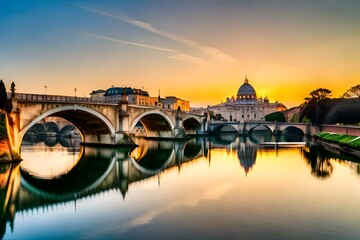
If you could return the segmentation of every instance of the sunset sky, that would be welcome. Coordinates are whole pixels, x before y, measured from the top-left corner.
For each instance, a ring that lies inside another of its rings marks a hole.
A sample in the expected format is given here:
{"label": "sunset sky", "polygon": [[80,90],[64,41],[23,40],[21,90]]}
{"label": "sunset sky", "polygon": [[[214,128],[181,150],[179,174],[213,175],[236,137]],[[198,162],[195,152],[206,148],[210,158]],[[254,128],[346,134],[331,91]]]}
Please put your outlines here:
{"label": "sunset sky", "polygon": [[0,76],[9,91],[12,80],[16,85],[17,92],[44,93],[46,84],[48,94],[73,95],[76,87],[78,96],[89,96],[90,91],[117,86],[127,86],[146,89],[152,96],[157,96],[159,89],[162,97],[174,96],[191,101],[191,106],[201,106],[214,105],[236,94],[246,75],[259,96],[268,96],[271,102],[276,100],[290,107],[299,105],[312,90],[322,87],[333,91],[332,97],[338,97],[348,89],[360,83],[360,0],[301,0],[297,1],[271,0],[125,0],[118,1],[56,0],[0,0]]}

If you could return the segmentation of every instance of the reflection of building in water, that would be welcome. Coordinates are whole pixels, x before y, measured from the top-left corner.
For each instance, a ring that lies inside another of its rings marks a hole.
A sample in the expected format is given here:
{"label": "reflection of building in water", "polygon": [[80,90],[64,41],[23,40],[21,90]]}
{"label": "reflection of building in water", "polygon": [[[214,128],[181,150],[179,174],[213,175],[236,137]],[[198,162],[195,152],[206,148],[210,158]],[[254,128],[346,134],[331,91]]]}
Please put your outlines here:
{"label": "reflection of building in water", "polygon": [[220,104],[208,107],[207,109],[215,114],[219,118],[230,121],[240,121],[259,120],[263,120],[266,115],[277,111],[281,111],[287,109],[283,104],[277,102],[271,103],[267,97],[263,98],[262,97],[258,98],[255,90],[249,82],[246,76],[245,80],[238,90],[236,97],[232,96],[231,98],[228,97],[225,102]]}
{"label": "reflection of building in water", "polygon": [[239,143],[239,147],[237,151],[237,154],[240,161],[240,165],[243,167],[246,174],[247,175],[249,171],[254,165],[256,161],[257,154],[257,150],[255,145],[252,144],[248,141],[242,141]]}
{"label": "reflection of building in water", "polygon": [[[217,136],[213,136],[209,142],[209,149],[225,149],[228,153],[231,151],[236,149],[237,155],[240,162],[241,167],[243,167],[246,174],[247,175],[250,170],[254,165],[256,161],[258,145],[250,140],[248,137],[242,138],[244,137],[234,137],[230,135],[218,135],[220,136],[224,136],[228,137],[226,140],[222,139]],[[211,151],[209,151],[209,162],[211,159]]]}

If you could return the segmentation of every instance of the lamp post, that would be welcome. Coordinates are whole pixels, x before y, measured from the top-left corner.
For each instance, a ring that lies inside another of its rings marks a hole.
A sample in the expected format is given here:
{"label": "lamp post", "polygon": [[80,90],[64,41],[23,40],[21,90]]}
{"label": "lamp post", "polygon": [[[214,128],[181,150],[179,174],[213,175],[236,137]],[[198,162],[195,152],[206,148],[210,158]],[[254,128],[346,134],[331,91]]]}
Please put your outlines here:
{"label": "lamp post", "polygon": [[75,88],[74,87],[75,97],[75,104],[76,102],[76,93],[77,89]]}
{"label": "lamp post", "polygon": [[46,85],[44,86],[45,90],[45,100],[47,100],[47,86]]}

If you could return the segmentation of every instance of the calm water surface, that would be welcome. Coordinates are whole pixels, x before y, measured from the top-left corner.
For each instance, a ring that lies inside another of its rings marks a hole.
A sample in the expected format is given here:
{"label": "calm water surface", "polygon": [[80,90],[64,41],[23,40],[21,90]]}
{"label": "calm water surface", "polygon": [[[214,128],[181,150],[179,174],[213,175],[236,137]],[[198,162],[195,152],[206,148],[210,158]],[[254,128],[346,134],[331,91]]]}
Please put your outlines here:
{"label": "calm water surface", "polygon": [[23,144],[21,153],[24,160],[19,167],[13,167],[7,190],[1,195],[4,203],[1,225],[4,239],[119,239],[227,239],[360,239],[360,167],[356,159],[329,152],[309,141],[305,147],[291,148],[261,148],[252,139],[230,136],[219,136],[211,139],[200,138],[185,142],[152,141],[141,139],[136,140],[140,147],[134,149],[80,148],[76,139],[61,142],[53,140],[51,144],[42,142]]}

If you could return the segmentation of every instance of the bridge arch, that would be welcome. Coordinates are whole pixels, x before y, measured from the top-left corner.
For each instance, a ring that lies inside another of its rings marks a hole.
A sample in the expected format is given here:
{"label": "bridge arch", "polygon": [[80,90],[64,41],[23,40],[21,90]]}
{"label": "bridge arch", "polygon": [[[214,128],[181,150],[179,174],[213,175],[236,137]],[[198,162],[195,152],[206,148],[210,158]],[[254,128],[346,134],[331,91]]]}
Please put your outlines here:
{"label": "bridge arch", "polygon": [[195,118],[191,116],[189,117],[188,117],[183,120],[183,124],[185,131],[186,134],[189,135],[196,135],[197,133],[201,131],[201,122],[200,122]]}
{"label": "bridge arch", "polygon": [[[273,139],[273,133],[272,129],[268,126],[264,124],[257,124],[249,129],[248,134],[250,141],[257,144],[261,142],[272,141]],[[260,134],[255,134],[258,133]]]}
{"label": "bridge arch", "polygon": [[47,133],[51,133],[56,135],[58,134],[60,130],[58,125],[54,122],[50,121],[51,122],[45,122],[44,124],[45,132]]}
{"label": "bridge arch", "polygon": [[157,137],[155,138],[167,137],[172,138],[173,136],[173,129],[175,128],[174,124],[169,117],[164,113],[160,111],[148,111],[150,112],[145,112],[140,114],[135,118],[131,124],[129,131],[131,133],[139,122],[141,122],[141,123],[145,129],[146,135],[148,137]]}
{"label": "bridge arch", "polygon": [[255,131],[268,131],[272,134],[273,133],[272,129],[268,126],[264,124],[259,124],[255,126],[254,126],[249,129],[248,133],[251,134]]}
{"label": "bridge arch", "polygon": [[289,126],[285,128],[282,132],[282,134],[287,134],[298,135],[303,136],[305,134],[302,129],[301,129],[297,127],[291,126]]}
{"label": "bridge arch", "polygon": [[[115,134],[115,129],[113,125],[108,118],[103,115],[97,111],[90,108],[74,105],[67,106],[58,107],[51,109],[44,113],[34,119],[21,130],[19,134],[20,139],[19,144],[21,144],[23,138],[27,131],[33,126],[46,117],[50,116],[54,116],[61,117],[67,120],[76,126],[79,130],[82,136],[82,141],[86,141],[86,136],[91,135],[98,136],[102,134],[109,134],[113,137]],[[73,112],[76,111],[76,114]]]}
{"label": "bridge arch", "polygon": [[215,127],[214,126],[213,132],[216,133],[237,133],[237,132],[236,128],[231,125],[221,124],[219,125]]}
{"label": "bridge arch", "polygon": [[292,126],[288,126],[282,131],[281,136],[282,141],[296,141],[296,142],[300,141],[304,141],[304,134],[303,130],[297,127]]}

